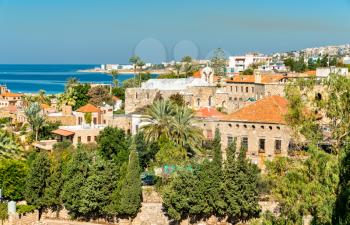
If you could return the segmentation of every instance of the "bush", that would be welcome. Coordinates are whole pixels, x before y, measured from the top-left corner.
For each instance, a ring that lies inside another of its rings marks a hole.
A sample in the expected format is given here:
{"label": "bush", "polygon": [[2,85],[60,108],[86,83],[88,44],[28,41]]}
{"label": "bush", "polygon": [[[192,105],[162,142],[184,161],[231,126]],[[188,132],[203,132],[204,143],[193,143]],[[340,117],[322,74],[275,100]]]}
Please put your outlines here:
{"label": "bush", "polygon": [[19,215],[20,215],[33,212],[36,210],[36,207],[31,205],[17,205],[16,210]]}

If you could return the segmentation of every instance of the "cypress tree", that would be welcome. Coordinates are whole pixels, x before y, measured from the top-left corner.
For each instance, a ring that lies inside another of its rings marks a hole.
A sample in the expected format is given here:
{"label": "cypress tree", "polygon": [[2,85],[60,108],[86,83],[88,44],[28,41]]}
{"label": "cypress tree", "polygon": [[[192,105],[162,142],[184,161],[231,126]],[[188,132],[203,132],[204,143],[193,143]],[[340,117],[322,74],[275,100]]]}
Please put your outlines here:
{"label": "cypress tree", "polygon": [[121,189],[120,196],[121,196],[120,203],[120,214],[127,216],[132,216],[136,215],[140,207],[141,203],[141,190],[140,169],[138,155],[137,155],[135,143],[130,146],[130,153],[128,166],[126,175],[124,183]]}
{"label": "cypress tree", "polygon": [[47,186],[47,182],[50,175],[50,161],[46,152],[39,152],[41,153],[36,153],[33,159],[30,164],[28,173],[26,181],[25,194],[25,198],[28,204],[36,206],[39,210],[40,216],[42,211],[46,207],[45,194],[45,189]]}

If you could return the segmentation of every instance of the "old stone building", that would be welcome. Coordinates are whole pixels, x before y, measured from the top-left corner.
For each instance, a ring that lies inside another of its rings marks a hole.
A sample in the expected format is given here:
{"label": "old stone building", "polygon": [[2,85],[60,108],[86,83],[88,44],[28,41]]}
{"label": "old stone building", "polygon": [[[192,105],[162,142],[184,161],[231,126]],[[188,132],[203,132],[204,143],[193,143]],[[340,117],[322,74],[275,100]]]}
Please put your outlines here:
{"label": "old stone building", "polygon": [[277,156],[287,156],[288,154],[289,144],[291,140],[291,133],[285,121],[285,116],[287,112],[288,101],[284,98],[279,96],[270,96],[255,102],[233,113],[226,115],[222,115],[214,109],[209,110],[205,113],[195,114],[200,118],[196,125],[200,127],[203,131],[204,136],[208,139],[212,139],[214,137],[215,131],[218,128],[221,134],[221,141],[223,156],[226,159],[226,154],[225,150],[231,142],[236,141],[237,146],[238,148],[243,147],[247,148],[247,156],[261,168],[264,168],[264,163],[266,160],[270,160]]}
{"label": "old stone building", "polygon": [[214,75],[214,71],[210,68],[206,67],[192,77],[179,79],[152,79],[142,84],[140,88],[130,88],[126,90],[125,109],[126,114],[133,113],[139,109],[151,104],[158,98],[168,99],[172,94],[181,94],[188,106],[194,109],[198,109],[204,107],[211,107],[220,108],[224,111],[230,113],[235,111],[257,100],[273,95],[284,96],[284,87],[289,77],[280,75],[262,75],[258,73],[254,75],[242,76],[237,76],[224,80],[220,79]]}

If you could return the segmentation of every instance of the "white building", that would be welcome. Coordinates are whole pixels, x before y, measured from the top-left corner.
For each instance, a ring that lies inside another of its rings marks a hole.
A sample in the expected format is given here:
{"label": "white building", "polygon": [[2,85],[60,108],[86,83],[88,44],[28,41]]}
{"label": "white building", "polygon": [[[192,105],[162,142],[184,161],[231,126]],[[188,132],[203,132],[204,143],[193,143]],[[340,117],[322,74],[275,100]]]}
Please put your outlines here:
{"label": "white building", "polygon": [[244,56],[233,56],[229,57],[229,61],[227,71],[227,75],[231,76],[233,75],[237,75],[240,74],[238,73],[247,69],[252,65],[255,64],[266,63],[270,63],[271,59],[271,57],[266,56],[258,54],[248,54]]}
{"label": "white building", "polygon": [[267,72],[287,72],[288,70],[288,69],[282,61],[279,62],[266,64],[265,64],[258,67],[259,72],[260,71]]}
{"label": "white building", "polygon": [[316,71],[316,77],[327,77],[331,74],[336,74],[344,76],[348,76],[349,74],[348,68],[331,67],[328,67],[324,68],[317,68]]}
{"label": "white building", "polygon": [[343,64],[348,65],[350,65],[350,56],[347,56],[343,58]]}

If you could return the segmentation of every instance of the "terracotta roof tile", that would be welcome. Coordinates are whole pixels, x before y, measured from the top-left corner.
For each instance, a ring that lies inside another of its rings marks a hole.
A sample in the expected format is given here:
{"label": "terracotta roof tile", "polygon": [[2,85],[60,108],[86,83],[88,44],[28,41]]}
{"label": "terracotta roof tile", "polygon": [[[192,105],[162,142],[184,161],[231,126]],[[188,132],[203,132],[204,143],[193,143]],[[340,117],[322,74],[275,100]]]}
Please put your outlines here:
{"label": "terracotta roof tile", "polygon": [[1,94],[1,96],[6,97],[21,97],[24,95],[16,93],[4,92],[6,93]]}
{"label": "terracotta roof tile", "polygon": [[195,111],[195,117],[206,118],[220,118],[224,116],[225,114],[219,111],[212,107],[203,107]]}
{"label": "terracotta roof tile", "polygon": [[64,136],[66,137],[71,136],[75,134],[74,132],[61,129],[59,129],[51,131],[51,133],[58,134],[56,135]]}
{"label": "terracotta roof tile", "polygon": [[258,101],[243,108],[233,113],[226,116],[222,117],[222,120],[227,121],[236,121],[257,122],[266,123],[285,124],[285,118],[284,118],[287,113],[288,107],[288,103],[286,99],[282,97],[278,96],[271,96]]}
{"label": "terracotta roof tile", "polygon": [[95,106],[91,104],[85,104],[87,105],[83,106],[76,110],[78,112],[87,113],[91,113],[100,112],[100,109]]}
{"label": "terracotta roof tile", "polygon": [[[229,83],[255,83],[255,76],[253,75],[238,75],[240,76],[235,76],[230,79],[227,79],[226,82]],[[271,83],[275,83],[280,81],[284,78],[286,78],[285,76],[279,75],[261,75],[261,83],[266,84]]]}

